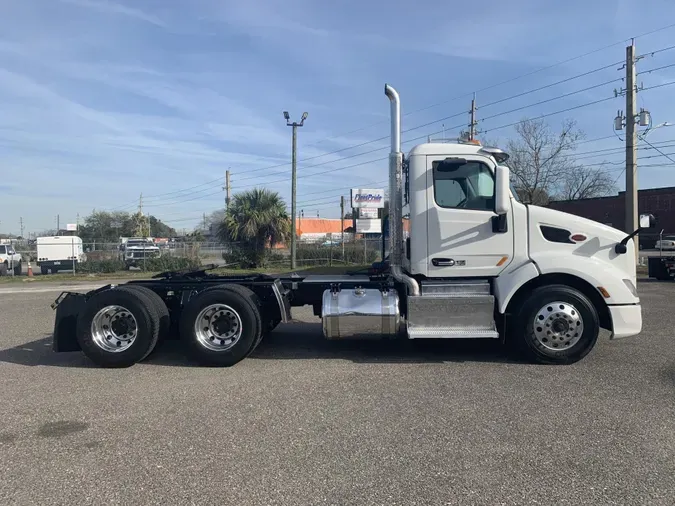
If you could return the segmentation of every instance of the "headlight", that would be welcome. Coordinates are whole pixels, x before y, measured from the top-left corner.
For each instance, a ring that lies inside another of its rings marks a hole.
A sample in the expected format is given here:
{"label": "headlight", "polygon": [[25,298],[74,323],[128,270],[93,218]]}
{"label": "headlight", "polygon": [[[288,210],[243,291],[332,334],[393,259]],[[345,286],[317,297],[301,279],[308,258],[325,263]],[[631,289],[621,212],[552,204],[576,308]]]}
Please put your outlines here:
{"label": "headlight", "polygon": [[624,284],[625,284],[632,294],[633,296],[637,298],[638,296],[637,290],[635,286],[631,280],[629,279],[623,279]]}

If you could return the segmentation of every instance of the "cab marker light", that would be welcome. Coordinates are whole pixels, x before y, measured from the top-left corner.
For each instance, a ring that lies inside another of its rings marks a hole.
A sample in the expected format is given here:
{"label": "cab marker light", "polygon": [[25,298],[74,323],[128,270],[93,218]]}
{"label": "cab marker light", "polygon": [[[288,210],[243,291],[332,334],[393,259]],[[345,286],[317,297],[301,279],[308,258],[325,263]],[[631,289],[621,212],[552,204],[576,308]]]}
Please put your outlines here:
{"label": "cab marker light", "polygon": [[597,287],[597,288],[603,296],[603,297],[608,298],[610,298],[611,297],[609,293],[604,287],[600,286]]}

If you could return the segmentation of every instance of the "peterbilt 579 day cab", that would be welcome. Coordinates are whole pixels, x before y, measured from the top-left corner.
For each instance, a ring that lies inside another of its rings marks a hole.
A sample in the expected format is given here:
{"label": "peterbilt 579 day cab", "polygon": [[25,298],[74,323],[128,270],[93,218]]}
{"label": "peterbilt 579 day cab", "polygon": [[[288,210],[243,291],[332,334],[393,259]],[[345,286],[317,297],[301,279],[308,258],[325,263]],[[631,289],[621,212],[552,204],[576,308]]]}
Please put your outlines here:
{"label": "peterbilt 579 day cab", "polygon": [[[429,143],[415,146],[405,158],[401,152],[401,112],[398,92],[388,84],[384,90],[391,103],[389,257],[366,275],[274,277],[263,275],[233,277],[210,275],[206,270],[162,273],[151,280],[106,286],[86,294],[63,292],[52,306],[57,308],[53,342],[55,351],[81,350],[96,363],[108,367],[127,367],[149,356],[159,339],[176,333],[190,353],[204,363],[229,366],[245,358],[278,323],[289,321],[291,306],[313,305],[327,339],[374,337],[421,339],[503,339],[533,361],[559,364],[572,363],[586,356],[595,344],[601,327],[609,330],[613,339],[639,334],[642,325],[640,299],[637,292],[634,235],[583,218],[519,202],[509,185],[508,155],[501,150],[467,142]],[[649,226],[653,217],[641,218],[641,226]],[[409,220],[408,234],[404,236],[403,220]]]}

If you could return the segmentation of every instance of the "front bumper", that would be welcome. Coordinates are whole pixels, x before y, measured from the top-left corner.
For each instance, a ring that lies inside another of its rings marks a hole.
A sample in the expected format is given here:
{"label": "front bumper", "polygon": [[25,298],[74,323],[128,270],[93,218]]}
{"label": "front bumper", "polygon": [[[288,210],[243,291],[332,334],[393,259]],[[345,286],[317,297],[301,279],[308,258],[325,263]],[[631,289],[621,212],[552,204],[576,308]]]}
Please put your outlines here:
{"label": "front bumper", "polygon": [[612,322],[612,334],[609,339],[615,339],[637,335],[642,331],[642,313],[640,304],[634,305],[629,305],[609,306],[609,309]]}

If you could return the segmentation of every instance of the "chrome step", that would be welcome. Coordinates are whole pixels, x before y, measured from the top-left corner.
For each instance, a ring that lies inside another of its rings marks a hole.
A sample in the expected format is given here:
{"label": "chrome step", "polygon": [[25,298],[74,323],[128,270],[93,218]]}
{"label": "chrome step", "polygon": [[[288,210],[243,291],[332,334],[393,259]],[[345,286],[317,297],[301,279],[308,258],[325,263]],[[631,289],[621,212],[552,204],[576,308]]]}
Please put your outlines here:
{"label": "chrome step", "polygon": [[477,279],[479,280],[426,280],[421,282],[420,292],[422,296],[463,296],[490,295],[491,291],[489,280]]}
{"label": "chrome step", "polygon": [[498,337],[494,320],[494,296],[490,295],[471,294],[461,295],[436,294],[408,297],[407,329],[409,338],[494,338]]}
{"label": "chrome step", "polygon": [[454,339],[485,338],[500,338],[497,330],[457,328],[432,328],[416,327],[408,329],[408,335],[409,339]]}

